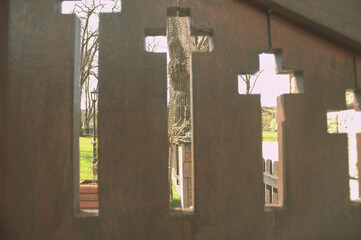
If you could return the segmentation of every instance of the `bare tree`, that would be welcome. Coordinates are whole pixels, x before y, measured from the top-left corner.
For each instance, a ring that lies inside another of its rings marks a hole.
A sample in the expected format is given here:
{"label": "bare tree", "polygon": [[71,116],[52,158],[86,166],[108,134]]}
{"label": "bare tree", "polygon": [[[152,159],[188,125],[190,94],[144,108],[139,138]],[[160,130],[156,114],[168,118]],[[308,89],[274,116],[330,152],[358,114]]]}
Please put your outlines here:
{"label": "bare tree", "polygon": [[98,72],[98,59],[99,43],[98,39],[99,35],[99,29],[98,20],[101,12],[113,12],[120,11],[121,6],[120,4],[120,0],[109,0],[105,1],[97,0],[87,0],[85,1],[77,2],[74,7],[73,12],[78,16],[81,21],[81,78],[80,82],[81,92],[81,97],[85,111],[82,121],[83,121],[83,126],[88,134],[89,132],[89,123],[94,113],[93,112],[92,104],[90,96],[90,81],[99,79]]}
{"label": "bare tree", "polygon": [[149,37],[147,37],[146,40],[146,45],[145,47],[147,52],[155,52],[159,49],[160,45],[160,41],[157,37],[153,36]]}
{"label": "bare tree", "polygon": [[245,93],[246,94],[252,94],[252,93],[257,82],[260,76],[264,71],[265,70],[262,70],[254,74],[243,74],[238,76],[242,79],[246,86]]}

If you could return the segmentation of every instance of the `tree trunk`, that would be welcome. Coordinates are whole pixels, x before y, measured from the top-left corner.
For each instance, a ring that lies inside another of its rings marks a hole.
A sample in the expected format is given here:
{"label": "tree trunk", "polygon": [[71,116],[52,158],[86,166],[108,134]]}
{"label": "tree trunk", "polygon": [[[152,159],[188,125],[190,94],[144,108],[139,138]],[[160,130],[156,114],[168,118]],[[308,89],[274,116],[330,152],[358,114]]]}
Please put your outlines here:
{"label": "tree trunk", "polygon": [[168,51],[170,59],[168,70],[170,82],[169,91],[169,103],[168,107],[169,125],[169,142],[174,142],[178,136],[184,135],[191,131],[191,101],[190,103],[191,95],[190,91],[191,73],[191,56],[192,52],[206,52],[211,50],[210,37],[206,36],[194,37],[190,36],[190,23],[188,17],[170,17],[168,21]]}
{"label": "tree trunk", "polygon": [[190,127],[190,78],[191,74],[190,71],[191,43],[189,21],[187,17],[170,17],[168,21],[168,48],[170,60],[168,67],[169,79],[170,79],[169,98],[169,103],[168,107],[169,115],[169,141],[173,142],[177,136],[182,135],[191,130]]}

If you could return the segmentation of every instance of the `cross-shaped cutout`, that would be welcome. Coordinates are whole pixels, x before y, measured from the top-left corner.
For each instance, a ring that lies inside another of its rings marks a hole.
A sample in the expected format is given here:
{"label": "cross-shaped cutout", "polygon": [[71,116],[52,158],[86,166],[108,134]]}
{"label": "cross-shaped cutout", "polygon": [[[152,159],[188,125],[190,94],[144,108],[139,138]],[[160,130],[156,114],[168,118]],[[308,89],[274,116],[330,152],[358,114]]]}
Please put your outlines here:
{"label": "cross-shaped cutout", "polygon": [[275,56],[272,54],[263,53],[259,55],[260,63],[260,71],[253,74],[240,74],[238,77],[238,91],[240,95],[261,94],[262,126],[262,133],[263,139],[262,146],[262,150],[264,165],[265,201],[266,204],[279,204],[278,197],[277,180],[280,177],[276,168],[279,160],[279,146],[283,143],[278,141],[278,128],[276,118],[276,114],[277,96],[284,94],[294,94],[303,93],[303,86],[302,75],[298,73],[292,73],[288,72],[284,73],[277,73],[277,68]]}
{"label": "cross-shaped cutout", "polygon": [[191,36],[191,31],[189,17],[189,9],[177,8],[168,8],[167,31],[168,36],[164,36],[155,34],[150,30],[146,30],[145,47],[146,52],[161,53],[167,52],[168,68],[168,95],[169,143],[174,146],[169,148],[171,152],[169,162],[170,176],[169,181],[170,183],[171,207],[187,209],[193,209],[194,203],[194,192],[193,181],[194,177],[193,168],[193,163],[191,149],[191,141],[192,131],[190,122],[191,120],[191,87],[192,82],[191,59],[192,52],[212,52],[212,44],[211,31],[207,30],[203,31],[196,31],[200,34],[196,36]]}
{"label": "cross-shaped cutout", "polygon": [[339,111],[327,112],[327,121],[328,133],[333,134],[337,134],[342,133],[347,134],[348,140],[348,156],[350,197],[351,201],[360,200],[361,196],[360,181],[360,166],[361,156],[356,149],[360,148],[361,142],[360,143],[361,123],[361,114],[360,110],[361,100],[361,94],[352,90],[346,90],[346,104],[347,110]]}

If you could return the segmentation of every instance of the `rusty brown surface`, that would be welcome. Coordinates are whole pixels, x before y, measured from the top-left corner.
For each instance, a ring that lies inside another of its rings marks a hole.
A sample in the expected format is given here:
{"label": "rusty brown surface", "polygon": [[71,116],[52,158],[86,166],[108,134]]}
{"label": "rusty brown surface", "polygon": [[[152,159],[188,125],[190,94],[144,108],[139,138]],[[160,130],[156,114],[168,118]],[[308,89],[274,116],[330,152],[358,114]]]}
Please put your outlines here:
{"label": "rusty brown surface", "polygon": [[279,54],[278,70],[298,70],[302,71],[305,93],[298,95],[284,95],[282,100],[284,115],[283,142],[288,143],[283,152],[283,159],[285,163],[284,175],[285,187],[284,191],[286,211],[276,217],[276,239],[336,239],[341,239],[358,230],[349,228],[350,210],[348,186],[348,171],[347,140],[345,135],[329,135],[327,131],[326,116],[327,111],[345,109],[345,89],[355,88],[353,61],[352,53],[342,49],[337,46],[292,25],[276,17],[271,17],[271,36],[273,49],[279,49],[283,51]]}
{"label": "rusty brown surface", "polygon": [[359,96],[361,93],[361,55],[355,55],[355,59],[356,73],[356,84]]}
{"label": "rusty brown surface", "polygon": [[[4,113],[3,102],[4,104],[3,97],[3,90],[7,80],[7,68],[8,64],[7,61],[8,39],[8,24],[9,2],[10,1],[6,0],[1,3],[0,14],[0,137],[3,138],[3,119]],[[4,232],[2,223],[5,221],[4,214],[4,193],[3,189],[5,189],[5,182],[6,162],[4,158],[0,156],[0,239],[4,239],[3,232]],[[2,153],[5,149],[4,146],[0,146],[0,150]]]}
{"label": "rusty brown surface", "polygon": [[[212,29],[214,33],[215,51],[210,54],[195,56],[193,61],[194,81],[194,120],[196,176],[195,180],[196,194],[195,215],[182,216],[184,225],[176,230],[197,239],[238,237],[241,232],[254,235],[256,239],[261,239],[262,217],[263,212],[262,173],[260,151],[261,132],[259,96],[239,96],[237,92],[237,74],[241,72],[254,72],[258,70],[258,52],[268,48],[266,15],[246,5],[229,2],[222,6],[216,1],[207,1],[205,5],[191,4],[193,29]],[[100,168],[100,214],[102,221],[102,237],[109,239],[131,236],[135,238],[149,237],[160,238],[172,235],[163,227],[168,225],[169,205],[167,186],[167,145],[165,55],[144,53],[144,29],[153,28],[158,25],[148,21],[144,22],[145,17],[132,15],[124,4],[124,13],[117,15],[103,16],[101,23],[100,120],[100,154],[102,159],[107,159]],[[215,13],[225,15],[227,21],[219,22],[215,14],[209,19],[209,13]],[[228,30],[226,26],[234,26],[240,22],[244,22],[232,30],[233,38],[227,38]],[[254,184],[259,191],[248,194],[242,194],[249,190],[249,183]],[[180,219],[171,216],[170,227],[179,226]],[[244,37],[243,32],[249,32],[256,25],[261,31]],[[245,144],[249,139],[254,140],[251,148]],[[133,1],[128,7],[136,9],[137,3]],[[134,231],[134,226],[145,231]],[[211,179],[207,183],[201,179]],[[232,204],[225,203],[232,199]],[[154,9],[159,5],[148,7]],[[151,221],[152,227],[147,226]]]}
{"label": "rusty brown surface", "polygon": [[193,80],[192,84],[193,92],[193,142],[195,182],[195,215],[187,217],[185,224],[186,235],[192,233],[194,239],[236,239],[240,236],[252,236],[252,239],[263,239],[263,217],[264,199],[262,177],[260,100],[258,95],[242,96],[238,94],[237,83],[237,74],[242,73],[252,73],[259,70],[258,53],[268,48],[267,29],[267,19],[264,13],[242,3],[238,4],[233,1],[182,1],[183,6],[191,8],[191,24],[193,33],[200,32],[204,29],[211,29],[213,33],[214,51],[208,54],[193,54]]}
{"label": "rusty brown surface", "polygon": [[293,0],[242,0],[258,6],[275,15],[281,16],[292,22],[328,39],[351,49],[361,52],[361,32],[359,28],[359,24],[361,21],[361,17],[360,13],[361,5],[361,1],[347,0],[343,1],[335,0],[320,0],[316,1],[312,0],[305,0],[301,1]]}
{"label": "rusty brown surface", "polygon": [[[79,96],[77,72],[77,31],[75,16],[55,15],[56,1],[34,0],[13,0],[9,10],[9,45],[4,44],[9,56],[1,70],[1,121],[1,168],[0,220],[3,239],[92,239],[263,239],[361,239],[360,205],[349,206],[346,135],[327,135],[326,116],[327,110],[340,110],[345,108],[345,89],[360,87],[360,57],[356,56],[356,80],[352,53],[273,16],[270,23],[273,50],[281,49],[279,71],[295,70],[302,71],[306,93],[299,95],[285,95],[279,98],[278,117],[280,140],[280,160],[278,170],[284,195],[284,208],[269,208],[264,211],[264,194],[262,181],[261,134],[261,112],[259,96],[240,96],[237,92],[237,74],[258,71],[258,53],[268,48],[267,18],[264,12],[237,1],[182,1],[185,7],[190,7],[193,33],[213,32],[214,52],[193,55],[193,123],[195,175],[195,212],[170,211],[168,189],[168,168],[166,54],[146,53],[144,49],[145,34],[165,34],[167,1],[123,1],[123,13],[102,15],[101,28],[99,127],[100,187],[100,217],[81,218],[73,215],[79,210],[78,160]],[[1,34],[0,43],[7,39]],[[0,52],[0,62],[5,53]]]}
{"label": "rusty brown surface", "polygon": [[122,1],[122,13],[105,15],[101,16],[100,23],[100,65],[99,98],[99,158],[103,159],[99,167],[100,222],[102,239],[167,239],[169,220],[168,161],[167,112],[167,93],[166,54],[153,54],[145,51],[145,33],[165,33],[166,23],[167,1],[128,1]]}
{"label": "rusty brown surface", "polygon": [[73,201],[74,197],[73,184],[73,142],[75,123],[80,120],[74,116],[74,104],[79,103],[79,91],[76,87],[79,83],[74,79],[76,62],[75,57],[79,47],[76,35],[79,31],[79,25],[74,16],[64,16],[56,14],[57,4],[53,1],[39,0],[30,2],[18,0],[11,2],[9,10],[9,23],[8,72],[5,84],[2,85],[2,108],[1,159],[6,162],[6,170],[4,174],[5,184],[1,190],[4,195],[4,219],[1,223],[3,230],[3,239],[85,239],[85,223],[83,219],[74,219],[73,214]]}

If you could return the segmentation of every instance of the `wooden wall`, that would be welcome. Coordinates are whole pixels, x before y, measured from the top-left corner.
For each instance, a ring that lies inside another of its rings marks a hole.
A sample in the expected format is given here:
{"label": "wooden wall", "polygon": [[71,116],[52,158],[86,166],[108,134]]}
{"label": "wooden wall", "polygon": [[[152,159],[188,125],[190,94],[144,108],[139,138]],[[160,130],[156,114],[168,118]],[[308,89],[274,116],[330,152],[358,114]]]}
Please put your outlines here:
{"label": "wooden wall", "polygon": [[73,209],[74,194],[73,183],[79,181],[73,173],[73,159],[77,159],[78,154],[77,144],[74,140],[74,129],[78,130],[79,114],[79,23],[73,15],[66,16],[58,14],[59,2],[39,0],[29,1],[14,0],[9,2],[9,8],[4,10],[9,13],[6,75],[2,86],[1,137],[0,143],[1,149],[2,177],[5,181],[1,186],[3,213],[1,221],[3,239],[86,239],[84,219],[80,218],[74,218]]}
{"label": "wooden wall", "polygon": [[165,34],[166,20],[166,0],[153,2],[122,1],[122,14],[101,15],[100,24],[101,31],[100,42],[99,120],[99,159],[103,159],[99,171],[99,181],[107,184],[100,184],[99,188],[100,200],[100,219],[102,234],[102,239],[167,239],[167,220],[169,216],[168,175],[167,106],[166,55],[149,53],[145,51],[145,33],[159,28],[159,34]]}
{"label": "wooden wall", "polygon": [[[4,92],[3,91],[7,77],[7,60],[8,38],[8,23],[9,1],[4,1],[1,3],[0,14],[0,136],[3,137],[3,126],[2,122],[4,114],[3,109],[3,96]],[[5,221],[4,214],[4,192],[1,190],[0,191],[0,239],[3,239],[3,222]],[[5,188],[5,175],[6,163],[3,158],[0,158],[0,189]],[[0,151],[4,151],[4,147],[0,146]]]}
{"label": "wooden wall", "polygon": [[[157,1],[124,0],[121,13],[101,15],[100,47],[99,153],[100,216],[80,214],[78,199],[79,73],[79,24],[74,15],[59,15],[59,0],[14,0],[1,3],[0,33],[8,32],[8,36],[0,34],[1,87],[0,192],[0,235],[4,240],[23,239],[216,239],[353,239],[361,239],[361,206],[356,203],[351,204],[348,195],[347,140],[346,135],[331,135],[327,133],[326,111],[345,109],[345,89],[360,89],[361,59],[356,50],[339,46],[319,35],[294,25],[277,15],[269,15],[264,10],[239,1],[206,0],[202,1],[182,0],[182,7],[190,8],[192,33],[213,34],[214,52],[192,54],[193,121],[194,137],[193,144],[195,180],[195,208],[193,212],[171,211],[169,207],[168,183],[167,96],[166,55],[145,52],[145,34],[165,34],[167,7],[172,7],[167,0]],[[284,165],[278,170],[282,176],[283,208],[264,208],[261,142],[261,109],[259,95],[242,96],[237,93],[237,75],[241,73],[254,73],[259,69],[258,54],[264,51],[277,53],[279,72],[298,72],[304,83],[304,94],[279,96],[278,108],[283,114],[278,118],[282,145],[280,155]]]}
{"label": "wooden wall", "polygon": [[359,92],[360,94],[361,90],[361,55],[356,54],[355,57],[355,63],[356,73],[355,71],[356,83],[357,89]]}
{"label": "wooden wall", "polygon": [[341,1],[337,0],[304,0],[300,1],[296,0],[240,0],[245,1],[265,9],[272,14],[288,18],[288,20],[301,25],[313,31],[319,35],[323,35],[336,42],[339,44],[343,44],[348,47],[361,52],[361,32],[358,24],[361,22],[361,2],[353,0],[345,0]]}
{"label": "wooden wall", "polygon": [[286,209],[279,216],[276,209],[276,233],[277,239],[291,239],[297,236],[301,239],[339,239],[348,234],[348,220],[351,213],[349,201],[348,176],[347,139],[345,135],[329,135],[327,132],[326,111],[345,109],[345,90],[349,88],[354,89],[355,85],[353,62],[353,54],[303,30],[294,27],[288,23],[276,17],[271,17],[271,27],[272,49],[281,49],[283,63],[278,70],[295,69],[302,71],[304,86],[304,93],[299,95],[283,95],[282,103],[284,108],[285,120],[284,138],[287,144],[284,154],[285,170],[284,168],[285,194],[284,205]]}

